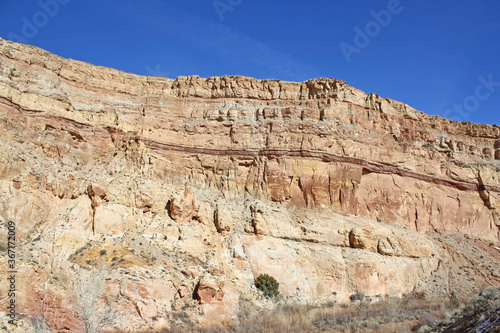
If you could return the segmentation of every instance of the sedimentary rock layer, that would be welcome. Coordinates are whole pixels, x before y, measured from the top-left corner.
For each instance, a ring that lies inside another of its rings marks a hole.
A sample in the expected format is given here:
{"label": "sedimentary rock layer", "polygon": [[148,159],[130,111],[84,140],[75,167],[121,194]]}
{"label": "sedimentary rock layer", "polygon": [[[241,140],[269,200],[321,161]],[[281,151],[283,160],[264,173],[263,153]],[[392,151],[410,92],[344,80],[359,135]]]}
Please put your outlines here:
{"label": "sedimentary rock layer", "polygon": [[62,58],[33,47],[1,41],[1,72],[0,91],[4,122],[26,119],[42,138],[53,130],[66,130],[83,144],[101,148],[95,153],[105,155],[127,140],[132,140],[148,154],[154,173],[176,175],[242,195],[246,193],[287,205],[332,209],[340,213],[374,218],[422,231],[454,230],[498,240],[500,176],[500,126],[456,122],[425,114],[399,102],[360,91],[339,80],[331,79],[314,79],[301,83],[254,79],[240,76],[201,78],[196,76],[173,79],[154,77],[144,77]]}
{"label": "sedimentary rock layer", "polygon": [[[82,273],[99,267],[107,272],[105,292],[100,306],[111,305],[122,315],[121,329],[149,330],[188,322],[235,319],[245,308],[254,311],[275,307],[278,301],[262,298],[253,283],[257,275],[267,273],[279,280],[281,303],[348,301],[350,296],[363,293],[369,301],[418,291],[430,298],[473,295],[483,287],[500,284],[499,252],[500,127],[456,122],[423,113],[397,101],[362,92],[336,79],[315,79],[300,83],[255,79],[239,76],[206,78],[192,77],[167,78],[138,76],[59,57],[34,47],[0,40],[0,246],[7,235],[6,221],[15,221],[18,240],[18,313],[42,316],[54,331],[75,331],[81,328],[81,319],[75,312],[75,297],[70,291]],[[6,274],[7,253],[0,250],[0,274]],[[6,308],[7,297],[0,297],[1,308]],[[0,291],[6,290],[6,280],[0,283]]]}

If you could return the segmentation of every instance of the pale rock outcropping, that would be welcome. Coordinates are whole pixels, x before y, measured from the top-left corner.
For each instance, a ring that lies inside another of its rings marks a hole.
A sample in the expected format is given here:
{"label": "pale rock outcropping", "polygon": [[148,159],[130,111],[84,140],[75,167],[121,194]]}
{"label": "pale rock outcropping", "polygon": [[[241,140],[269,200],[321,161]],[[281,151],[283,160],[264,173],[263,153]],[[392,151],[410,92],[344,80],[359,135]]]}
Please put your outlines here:
{"label": "pale rock outcropping", "polygon": [[[106,292],[99,301],[102,307],[109,303],[123,316],[119,328],[133,330],[168,327],[177,322],[191,323],[238,319],[241,304],[252,304],[255,310],[270,309],[278,303],[348,301],[351,295],[362,292],[369,301],[419,290],[433,298],[472,295],[487,286],[500,285],[500,252],[498,248],[500,217],[500,126],[455,122],[419,112],[405,104],[358,90],[339,80],[319,78],[301,83],[254,79],[240,76],[203,78],[195,76],[174,79],[138,76],[59,57],[34,47],[0,40],[0,243],[5,249],[6,221],[16,221],[18,275],[30,277],[18,279],[18,313],[28,315],[40,314],[56,332],[81,328],[70,289],[81,269],[102,268],[108,272]],[[254,286],[254,279],[265,272],[280,282],[280,300],[265,300]],[[2,310],[7,301],[5,281],[0,283]],[[6,274],[6,251],[1,251],[0,274]]]}
{"label": "pale rock outcropping", "polygon": [[193,219],[198,218],[198,206],[193,195],[189,189],[185,188],[184,189],[181,194],[171,199],[168,205],[170,217],[175,221],[180,222],[187,222]]}

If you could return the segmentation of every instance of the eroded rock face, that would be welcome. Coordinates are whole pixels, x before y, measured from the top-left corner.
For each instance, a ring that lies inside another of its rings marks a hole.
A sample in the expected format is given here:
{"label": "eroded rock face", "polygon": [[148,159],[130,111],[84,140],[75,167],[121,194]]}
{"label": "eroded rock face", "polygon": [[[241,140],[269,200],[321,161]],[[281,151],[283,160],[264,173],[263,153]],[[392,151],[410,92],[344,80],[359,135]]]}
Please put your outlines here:
{"label": "eroded rock face", "polygon": [[[2,41],[2,72],[1,93],[3,112],[13,121],[22,123],[38,133],[33,139],[44,153],[73,166],[89,164],[89,151],[99,148],[101,154],[118,153],[108,167],[111,172],[120,172],[124,167],[135,168],[164,177],[182,178],[240,194],[246,193],[288,205],[331,209],[344,214],[356,214],[423,231],[457,230],[478,236],[498,239],[499,162],[493,157],[498,149],[500,127],[456,122],[427,115],[399,102],[364,93],[338,80],[318,79],[298,83],[235,77],[210,78],[180,77],[176,79],[142,77],[59,58],[38,49]],[[63,186],[65,193],[50,183],[57,196],[72,196],[71,187]],[[21,133],[25,129],[15,126],[11,133]],[[146,210],[151,198],[144,198]],[[118,164],[121,154],[127,159]]]}
{"label": "eroded rock face", "polygon": [[68,286],[81,268],[104,267],[110,273],[102,306],[112,301],[124,315],[121,329],[148,330],[168,326],[177,321],[194,322],[236,318],[241,301],[249,301],[258,309],[273,307],[272,302],[261,299],[253,283],[258,274],[269,274],[278,280],[284,302],[346,301],[357,292],[373,298],[424,290],[429,297],[447,297],[452,290],[458,295],[471,295],[482,288],[500,283],[498,240],[500,219],[499,126],[454,122],[427,115],[397,101],[366,94],[336,79],[316,79],[301,83],[234,77],[180,77],[176,79],[138,76],[61,58],[37,48],[0,40],[0,236],[6,240],[6,221],[16,221],[20,247],[18,261],[30,279],[19,282],[20,312],[28,314],[38,313],[42,303],[53,328],[75,330],[82,324],[73,312]]}
{"label": "eroded rock face", "polygon": [[211,276],[204,276],[200,281],[196,287],[195,292],[200,304],[214,304],[219,303],[223,300],[224,294],[219,285],[217,281]]}
{"label": "eroded rock face", "polygon": [[372,231],[368,228],[355,228],[350,231],[349,236],[349,243],[352,248],[367,249],[374,250],[376,243],[376,241],[373,236]]}
{"label": "eroded rock face", "polygon": [[214,223],[216,228],[218,232],[222,233],[229,232],[231,229],[233,225],[233,219],[229,211],[223,207],[221,207],[217,206],[214,212]]}
{"label": "eroded rock face", "polygon": [[[174,79],[143,77],[61,58],[38,49],[2,41],[2,78],[0,89],[5,124],[16,123],[8,132],[35,143],[42,153],[74,167],[92,164],[97,155],[116,154],[107,167],[110,172],[120,172],[128,168],[155,175],[207,185],[240,195],[244,193],[290,206],[330,209],[343,214],[355,214],[422,231],[459,231],[498,240],[498,199],[500,190],[498,150],[500,127],[456,122],[425,114],[399,102],[364,93],[336,79],[316,79],[301,83],[251,79],[246,77],[181,77]],[[56,181],[46,184],[60,197],[76,196],[70,183],[60,187]],[[143,209],[149,209],[152,198],[144,197]]]}
{"label": "eroded rock face", "polygon": [[181,192],[181,194],[172,198],[169,203],[169,211],[170,217],[174,220],[178,222],[187,222],[198,217],[198,210],[199,208],[192,193],[188,188],[184,188]]}

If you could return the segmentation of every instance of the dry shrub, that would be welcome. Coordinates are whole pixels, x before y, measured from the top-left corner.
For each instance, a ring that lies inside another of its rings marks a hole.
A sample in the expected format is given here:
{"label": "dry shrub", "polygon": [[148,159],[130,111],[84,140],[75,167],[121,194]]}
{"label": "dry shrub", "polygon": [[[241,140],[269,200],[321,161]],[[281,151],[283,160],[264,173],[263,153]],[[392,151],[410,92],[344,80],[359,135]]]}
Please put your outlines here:
{"label": "dry shrub", "polygon": [[404,299],[396,298],[386,298],[374,303],[359,302],[343,304],[313,305],[282,305],[273,310],[256,313],[241,314],[239,323],[230,325],[214,326],[210,328],[188,329],[181,332],[201,332],[205,333],[226,332],[242,333],[295,332],[412,332],[425,325],[431,327],[439,323],[441,319],[447,316],[449,308],[452,304],[448,302],[426,300],[424,294],[408,294]]}
{"label": "dry shrub", "polygon": [[424,313],[421,317],[420,320],[420,324],[421,326],[425,325],[431,327],[435,326],[440,323],[440,320],[439,320],[428,313]]}

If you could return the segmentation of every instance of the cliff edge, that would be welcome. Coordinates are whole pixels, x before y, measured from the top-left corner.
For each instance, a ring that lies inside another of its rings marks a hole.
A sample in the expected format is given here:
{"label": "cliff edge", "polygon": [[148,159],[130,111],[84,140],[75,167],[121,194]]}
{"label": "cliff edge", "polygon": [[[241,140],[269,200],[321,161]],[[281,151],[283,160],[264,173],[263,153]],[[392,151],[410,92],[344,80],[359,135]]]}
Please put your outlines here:
{"label": "cliff edge", "polygon": [[[429,297],[447,297],[451,292],[465,297],[500,283],[498,242],[500,237],[500,126],[456,122],[423,113],[403,103],[358,90],[339,80],[320,78],[300,83],[232,76],[201,78],[197,76],[170,78],[140,76],[59,57],[41,49],[0,39],[0,211],[2,242],[7,238],[7,221],[15,221],[19,250],[17,261],[25,278],[19,280],[18,313],[29,315],[39,313],[57,330],[71,329],[81,324],[68,295],[79,271],[97,267],[108,271],[106,297],[126,314],[125,325],[136,328],[169,326],[175,321],[205,321],[236,317],[245,301],[259,309],[275,307],[275,302],[261,297],[252,282],[261,273],[270,273],[280,281],[281,302],[314,302],[345,301],[358,292],[373,298],[424,290]],[[1,303],[8,301],[2,289]]]}

